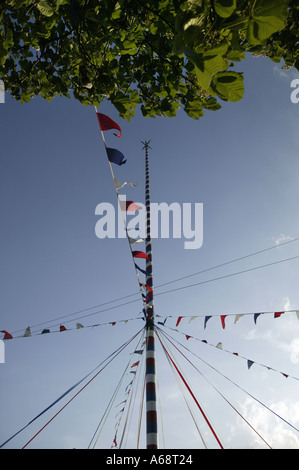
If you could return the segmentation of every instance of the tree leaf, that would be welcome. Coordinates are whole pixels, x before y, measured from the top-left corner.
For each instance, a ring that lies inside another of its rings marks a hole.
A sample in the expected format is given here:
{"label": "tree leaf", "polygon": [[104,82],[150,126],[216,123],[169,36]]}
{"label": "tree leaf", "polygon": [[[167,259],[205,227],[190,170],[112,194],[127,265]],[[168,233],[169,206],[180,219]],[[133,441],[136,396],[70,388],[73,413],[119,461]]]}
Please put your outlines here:
{"label": "tree leaf", "polygon": [[253,11],[248,23],[247,38],[248,42],[254,45],[261,44],[274,33],[284,28],[286,19],[287,12],[288,0],[257,0]]}
{"label": "tree leaf", "polygon": [[45,1],[39,1],[36,6],[43,15],[49,17],[53,15],[54,13],[54,8]]}
{"label": "tree leaf", "polygon": [[219,16],[223,18],[227,18],[230,17],[235,10],[236,8],[236,0],[214,0],[214,7],[216,12]]}
{"label": "tree leaf", "polygon": [[231,71],[229,72],[220,72],[213,77],[211,85],[211,89],[222,99],[225,101],[229,101],[236,102],[242,99],[244,92],[243,73],[240,73]]}

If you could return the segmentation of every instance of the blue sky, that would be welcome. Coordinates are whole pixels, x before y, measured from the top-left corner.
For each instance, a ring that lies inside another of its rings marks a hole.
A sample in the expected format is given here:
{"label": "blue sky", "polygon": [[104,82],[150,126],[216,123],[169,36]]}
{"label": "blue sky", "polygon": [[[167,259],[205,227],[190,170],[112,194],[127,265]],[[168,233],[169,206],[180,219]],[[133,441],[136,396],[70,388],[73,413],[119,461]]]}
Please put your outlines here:
{"label": "blue sky", "polygon": [[[144,119],[139,112],[130,123],[121,120],[107,101],[99,109],[121,125],[122,137],[117,139],[110,130],[105,133],[107,145],[122,151],[128,160],[125,166],[113,168],[117,179],[137,182],[136,188],[126,187],[123,191],[129,200],[144,202],[144,154],[141,141],[150,139],[151,202],[203,203],[203,246],[196,250],[185,250],[183,239],[153,239],[153,264],[155,292],[155,314],[169,317],[165,325],[174,329],[178,316],[200,316],[190,323],[184,318],[178,330],[215,345],[222,341],[223,348],[297,377],[299,357],[299,321],[294,311],[299,309],[298,277],[299,263],[297,259],[218,280],[212,279],[299,255],[297,241],[163,287],[159,285],[253,253],[299,236],[298,135],[299,105],[291,102],[291,80],[299,77],[296,71],[282,71],[279,65],[262,58],[249,57],[236,68],[245,73],[245,94],[239,103],[224,103],[220,111],[207,113],[199,120],[192,120],[181,109],[175,118]],[[1,415],[0,442],[6,440],[144,326],[140,314],[142,306],[138,295],[105,306],[114,308],[95,314],[102,306],[65,318],[63,316],[137,293],[137,282],[126,239],[100,239],[95,235],[96,207],[101,201],[116,204],[115,192],[94,109],[71,100],[57,98],[50,103],[38,98],[25,105],[13,101],[6,92],[6,103],[0,105],[1,127],[1,284],[0,327],[18,336],[29,326],[37,334],[44,326],[56,332],[60,323],[74,329],[76,318],[86,327],[81,330],[19,338],[5,342],[5,363],[0,365],[0,411]],[[137,339],[30,444],[27,448],[86,448],[137,343]],[[257,365],[248,370],[246,361],[192,339],[187,343],[183,334],[164,329],[185,345],[298,428],[298,381]],[[196,448],[202,445],[157,339],[157,365],[166,448]],[[175,354],[226,447],[241,448],[265,447],[263,443],[188,364]],[[299,447],[299,434],[200,361],[197,365],[205,376],[240,410],[273,447]],[[7,445],[19,449],[60,409],[60,403]],[[111,448],[118,408],[113,406],[107,426],[98,440],[98,447]],[[293,310],[277,319],[270,313],[258,318],[256,325],[251,314],[235,323],[232,316],[227,317],[225,330],[216,315],[282,311]],[[133,416],[126,446],[134,448],[136,424]],[[115,405],[123,400],[130,376],[126,376]],[[201,421],[208,447],[217,446]],[[91,328],[85,326],[111,321],[119,323]],[[204,330],[204,315],[215,315]],[[160,425],[160,448],[164,444]],[[144,431],[139,445],[144,447]],[[140,404],[136,397],[135,415]],[[192,287],[188,285],[212,280]]]}

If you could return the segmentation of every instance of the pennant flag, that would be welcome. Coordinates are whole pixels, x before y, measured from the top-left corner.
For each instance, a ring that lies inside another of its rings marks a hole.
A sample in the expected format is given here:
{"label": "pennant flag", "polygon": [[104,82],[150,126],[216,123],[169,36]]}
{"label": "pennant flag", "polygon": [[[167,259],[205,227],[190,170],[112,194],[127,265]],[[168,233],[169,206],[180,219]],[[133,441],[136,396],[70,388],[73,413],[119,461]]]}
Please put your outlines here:
{"label": "pennant flag", "polygon": [[254,363],[254,361],[248,360],[247,361],[248,369],[252,368],[251,367]]}
{"label": "pennant flag", "polygon": [[31,335],[31,333],[30,326],[28,326],[25,331],[23,336],[26,337],[30,337]]}
{"label": "pennant flag", "polygon": [[144,242],[145,240],[141,238],[137,239],[134,239],[128,236],[129,243],[132,245],[133,244],[141,242]]}
{"label": "pennant flag", "polygon": [[216,348],[221,349],[222,349],[222,342],[219,342],[216,346]]}
{"label": "pennant flag", "polygon": [[163,322],[159,322],[157,323],[164,326],[166,322],[167,318],[168,317],[166,317]]}
{"label": "pennant flag", "polygon": [[50,330],[48,329],[43,329],[41,333],[41,334],[45,334],[50,333]]}
{"label": "pennant flag", "polygon": [[192,336],[189,335],[185,335],[187,340]]}
{"label": "pennant flag", "polygon": [[206,328],[207,321],[212,317],[210,316],[205,316],[204,324],[204,328]]}
{"label": "pennant flag", "polygon": [[116,323],[117,322],[109,322],[109,325],[110,323],[113,327]]}
{"label": "pennant flag", "polygon": [[256,321],[259,315],[260,317],[261,313],[257,313],[255,314],[254,315],[254,321],[256,325]]}
{"label": "pennant flag", "polygon": [[299,321],[299,311],[296,311],[296,314]]}
{"label": "pennant flag", "polygon": [[243,314],[237,314],[235,317],[234,323],[235,323],[243,316],[245,315]]}
{"label": "pennant flag", "polygon": [[137,269],[141,272],[146,275],[148,274],[147,271],[142,269],[135,263],[135,265],[136,269]]}
{"label": "pennant flag", "polygon": [[105,130],[115,129],[119,130],[119,134],[113,134],[116,135],[117,137],[121,137],[121,129],[118,124],[113,121],[112,119],[105,115],[97,112],[97,116],[101,131],[107,131]]}
{"label": "pennant flag", "polygon": [[136,350],[135,349],[134,354],[138,354],[142,355],[143,353],[143,349],[141,350]]}
{"label": "pennant flag", "polygon": [[145,253],[141,251],[133,251],[132,253],[134,258],[141,258],[149,260],[148,256]]}
{"label": "pennant flag", "polygon": [[140,361],[138,361],[132,365],[131,368],[132,368],[138,365]]}
{"label": "pennant flag", "polygon": [[142,207],[135,204],[134,201],[120,201],[120,206],[122,211],[133,211],[133,212],[137,210],[142,209]]}
{"label": "pennant flag", "polygon": [[284,314],[284,310],[283,312],[275,312],[274,314],[274,318],[278,318],[279,317],[283,314]]}
{"label": "pennant flag", "polygon": [[127,160],[126,160],[124,156],[119,150],[106,147],[108,158],[111,163],[114,163],[120,166],[126,163]]}
{"label": "pennant flag", "polygon": [[83,328],[83,325],[80,323],[76,323],[76,328],[79,329]]}
{"label": "pennant flag", "polygon": [[67,330],[65,326],[64,325],[60,325],[60,332],[65,331]]}
{"label": "pennant flag", "polygon": [[117,189],[120,189],[124,187],[126,185],[128,185],[126,184],[133,186],[131,187],[136,187],[137,185],[137,183],[133,183],[129,181],[125,181],[124,183],[118,182],[120,181],[115,178],[114,179],[115,188]]}
{"label": "pennant flag", "polygon": [[189,320],[189,322],[187,323],[189,323],[196,318],[198,318],[196,316],[192,316]]}
{"label": "pennant flag", "polygon": [[5,330],[1,330],[2,333],[4,333],[4,335],[3,339],[13,339],[13,336]]}
{"label": "pennant flag", "polygon": [[225,319],[227,315],[221,315],[220,318],[221,316],[221,320],[222,328],[225,329]]}
{"label": "pennant flag", "polygon": [[176,323],[176,326],[178,326],[182,318],[182,316],[179,316]]}

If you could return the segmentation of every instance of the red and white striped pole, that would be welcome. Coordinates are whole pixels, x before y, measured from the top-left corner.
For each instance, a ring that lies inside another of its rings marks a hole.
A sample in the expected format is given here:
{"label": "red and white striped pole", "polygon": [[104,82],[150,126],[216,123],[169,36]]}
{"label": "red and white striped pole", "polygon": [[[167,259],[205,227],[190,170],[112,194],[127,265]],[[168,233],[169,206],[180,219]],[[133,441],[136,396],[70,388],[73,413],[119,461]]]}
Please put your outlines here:
{"label": "red and white striped pole", "polygon": [[146,285],[150,287],[148,290],[147,295],[145,308],[146,318],[146,381],[146,443],[147,449],[158,449],[157,409],[156,392],[156,373],[155,350],[154,323],[154,309],[153,286],[152,257],[152,247],[150,227],[150,196],[149,173],[149,160],[148,156],[149,142],[145,140],[144,144],[145,154],[145,195],[146,217],[146,254],[148,258],[146,261]]}

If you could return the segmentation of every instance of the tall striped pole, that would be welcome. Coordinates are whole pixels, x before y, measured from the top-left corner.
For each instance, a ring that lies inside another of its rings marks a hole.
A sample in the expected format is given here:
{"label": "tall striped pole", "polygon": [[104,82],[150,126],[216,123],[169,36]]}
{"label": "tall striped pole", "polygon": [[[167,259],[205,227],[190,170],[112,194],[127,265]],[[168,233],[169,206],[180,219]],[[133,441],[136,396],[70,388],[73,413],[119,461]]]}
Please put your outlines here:
{"label": "tall striped pole", "polygon": [[147,293],[147,298],[145,307],[146,319],[146,406],[146,443],[147,449],[158,449],[157,411],[156,392],[156,373],[155,350],[154,325],[154,311],[153,286],[152,257],[152,247],[150,227],[150,197],[149,174],[149,159],[148,157],[149,141],[145,140],[144,144],[145,154],[145,195],[146,217],[146,254],[148,258],[146,261],[146,285],[150,287]]}

